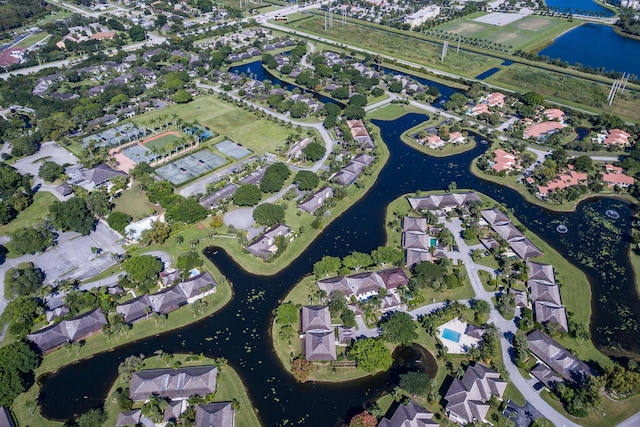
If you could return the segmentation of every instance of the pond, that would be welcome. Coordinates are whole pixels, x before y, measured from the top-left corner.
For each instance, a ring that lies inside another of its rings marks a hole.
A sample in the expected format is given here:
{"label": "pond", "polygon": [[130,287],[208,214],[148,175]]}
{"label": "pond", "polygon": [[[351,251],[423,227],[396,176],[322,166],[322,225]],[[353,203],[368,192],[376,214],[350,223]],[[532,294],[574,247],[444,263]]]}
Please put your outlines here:
{"label": "pond", "polygon": [[614,16],[614,12],[594,0],[545,0],[545,4],[551,9],[563,12],[570,10],[573,14],[589,15],[593,16],[610,17]]}
{"label": "pond", "polygon": [[605,70],[614,70],[621,73],[627,72],[640,77],[640,40],[633,39],[619,35],[611,26],[589,23],[577,27],[555,39],[551,45],[538,52],[538,55],[565,61],[572,65],[580,64],[594,68],[601,68]]}
{"label": "pond", "polygon": [[[65,420],[90,408],[102,405],[116,376],[119,363],[129,355],[150,354],[157,351],[202,353],[211,357],[225,357],[242,378],[264,426],[278,426],[296,424],[308,426],[338,426],[360,409],[360,405],[397,385],[391,371],[344,384],[298,383],[284,370],[273,350],[269,333],[275,307],[297,282],[312,271],[313,264],[325,255],[342,257],[353,251],[369,252],[385,243],[385,209],[389,202],[404,194],[418,190],[445,189],[453,181],[460,188],[476,189],[504,204],[526,226],[587,273],[591,282],[593,315],[591,329],[595,344],[608,354],[640,353],[640,307],[627,251],[630,239],[631,207],[628,203],[608,198],[591,199],[581,203],[573,213],[554,213],[526,202],[517,192],[477,178],[468,171],[471,161],[486,149],[488,145],[478,144],[470,151],[447,158],[434,158],[412,149],[399,139],[403,132],[425,121],[426,115],[409,114],[392,121],[374,121],[390,151],[390,157],[370,191],[352,207],[328,226],[321,235],[285,269],[271,277],[248,274],[220,248],[209,248],[205,253],[234,286],[234,297],[226,307],[210,317],[177,331],[162,334],[130,344],[66,367],[42,379],[41,405],[43,414],[49,418]],[[618,219],[607,218],[605,211],[614,209],[620,214]],[[561,223],[570,231],[561,235],[556,229]]]}

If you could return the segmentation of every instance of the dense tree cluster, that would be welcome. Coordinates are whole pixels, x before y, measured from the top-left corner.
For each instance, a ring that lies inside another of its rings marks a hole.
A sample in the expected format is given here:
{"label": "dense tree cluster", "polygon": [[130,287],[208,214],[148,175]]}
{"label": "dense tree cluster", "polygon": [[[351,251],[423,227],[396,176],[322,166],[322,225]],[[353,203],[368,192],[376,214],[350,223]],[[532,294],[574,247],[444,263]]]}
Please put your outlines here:
{"label": "dense tree cluster", "polygon": [[24,392],[32,385],[34,380],[33,371],[39,366],[41,358],[28,344],[22,341],[18,341],[0,348],[0,406],[11,407],[15,398],[20,394]]}
{"label": "dense tree cluster", "polygon": [[285,211],[281,206],[273,204],[267,203],[263,203],[255,208],[253,212],[253,217],[256,223],[263,225],[269,226],[273,226],[278,223],[283,221],[285,216]]}
{"label": "dense tree cluster", "polygon": [[32,227],[26,227],[20,228],[10,234],[11,240],[9,244],[13,252],[19,255],[30,254],[34,254],[38,252],[42,252],[49,247],[54,245],[55,241],[56,235],[44,225],[37,225]]}
{"label": "dense tree cluster", "polygon": [[283,163],[279,162],[271,165],[266,169],[263,177],[260,183],[260,191],[268,193],[274,193],[278,191],[283,187],[285,180],[289,177],[291,173],[288,167]]}
{"label": "dense tree cluster", "polygon": [[78,197],[74,197],[66,201],[55,201],[49,208],[51,223],[58,229],[62,231],[74,231],[86,236],[94,229],[95,219],[88,208],[84,199]]}
{"label": "dense tree cluster", "polygon": [[23,263],[13,268],[9,269],[5,277],[5,296],[12,298],[31,295],[36,293],[43,283],[45,276],[44,272],[39,268],[34,267],[32,263]]}
{"label": "dense tree cluster", "polygon": [[258,204],[262,197],[262,193],[259,187],[255,185],[249,184],[244,184],[237,188],[232,197],[235,205],[240,206],[254,206]]}
{"label": "dense tree cluster", "polygon": [[354,341],[347,350],[347,354],[350,359],[356,361],[358,368],[370,373],[374,373],[378,371],[386,371],[391,366],[393,361],[389,350],[381,339],[371,338],[363,338]]}
{"label": "dense tree cluster", "polygon": [[398,311],[386,315],[378,322],[378,326],[380,329],[382,338],[388,342],[400,344],[405,346],[411,344],[418,336],[417,331],[416,333],[417,325],[409,313]]}

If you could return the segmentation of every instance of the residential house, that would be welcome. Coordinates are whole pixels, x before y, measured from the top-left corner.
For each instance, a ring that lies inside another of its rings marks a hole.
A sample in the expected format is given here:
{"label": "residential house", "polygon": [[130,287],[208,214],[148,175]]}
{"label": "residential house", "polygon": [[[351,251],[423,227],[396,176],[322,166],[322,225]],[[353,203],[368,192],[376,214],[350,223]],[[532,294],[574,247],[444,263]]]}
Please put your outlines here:
{"label": "residential house", "polygon": [[196,405],[195,423],[195,427],[235,427],[235,411],[231,402],[215,402],[217,403],[201,404]]}
{"label": "residential house", "polygon": [[478,116],[482,114],[491,114],[491,112],[487,104],[483,104],[482,103],[475,105],[469,112],[468,110],[468,114],[472,116]]}
{"label": "residential house", "polygon": [[427,196],[415,197],[409,197],[408,201],[412,208],[417,211],[430,210],[449,210],[456,207],[467,205],[474,202],[481,203],[483,202],[476,192],[468,192],[466,193],[456,193],[436,194]]}
{"label": "residential house", "polygon": [[433,239],[428,233],[427,223],[425,218],[404,217],[402,223],[403,230],[402,239],[402,245],[405,250],[406,260],[406,265],[411,268],[417,263],[425,261],[432,261],[432,256],[430,251],[433,243]]}
{"label": "residential house", "polygon": [[255,256],[257,256],[266,259],[272,256],[277,252],[278,248],[276,244],[276,237],[283,236],[288,239],[292,239],[292,230],[287,224],[277,224],[269,229],[257,238],[251,243],[244,248]]}
{"label": "residential house", "polygon": [[15,424],[12,417],[10,412],[9,409],[3,406],[0,406],[0,427],[15,427]]}
{"label": "residential house", "polygon": [[62,321],[58,323],[27,335],[27,339],[35,344],[43,354],[54,350],[66,342],[75,342],[88,337],[102,330],[102,327],[108,323],[101,309],[98,308],[92,311],[76,317]]}
{"label": "residential house", "polygon": [[348,327],[341,325],[337,327],[338,333],[338,340],[336,344],[343,346],[349,346],[356,337],[356,327]]}
{"label": "residential house", "polygon": [[491,209],[483,210],[481,214],[483,218],[500,237],[508,243],[513,252],[523,259],[533,258],[542,255],[542,251],[513,225],[508,217],[496,207]]}
{"label": "residential house", "polygon": [[306,359],[312,361],[319,361],[336,360],[335,337],[335,332],[331,322],[331,316],[327,306],[304,306],[301,310],[301,335],[303,351]]}
{"label": "residential house", "polygon": [[548,121],[559,121],[561,122],[564,118],[565,114],[562,110],[558,109],[544,109],[543,114]]}
{"label": "residential house", "polygon": [[398,267],[395,267],[390,269],[373,272],[366,272],[320,280],[318,282],[318,287],[328,295],[337,291],[343,293],[348,301],[352,295],[361,301],[379,293],[382,288],[386,289],[387,294],[396,292],[398,287],[404,286],[408,284],[409,279],[404,270]]}
{"label": "residential house", "polygon": [[347,120],[347,125],[350,130],[352,136],[354,140],[360,144],[361,149],[374,149],[375,145],[371,137],[362,120]]}
{"label": "residential house", "polygon": [[448,141],[453,144],[461,144],[466,143],[466,137],[460,132],[456,131],[449,133],[449,137]]}
{"label": "residential house", "polygon": [[116,424],[117,427],[132,426],[136,426],[140,424],[141,419],[142,415],[141,413],[141,409],[133,409],[135,410],[124,411],[119,413]]}
{"label": "residential house", "polygon": [[635,183],[633,177],[624,174],[623,168],[619,167],[609,164],[605,164],[606,173],[602,175],[603,182],[607,184],[611,188],[617,185],[621,188],[627,188]]}
{"label": "residential house", "polygon": [[134,401],[144,401],[150,398],[151,395],[156,394],[161,397],[173,400],[183,400],[195,395],[205,396],[216,391],[216,384],[218,369],[213,366],[195,366],[175,369],[156,369],[144,370],[134,373],[130,381],[129,388],[129,396]]}
{"label": "residential house", "polygon": [[564,189],[571,186],[582,185],[587,185],[588,174],[569,170],[558,174],[556,178],[550,181],[545,185],[539,185],[536,195],[542,198],[548,197],[551,192],[560,189]]}
{"label": "residential house", "polygon": [[523,135],[525,139],[537,139],[555,132],[565,127],[564,123],[553,121],[546,121],[544,122],[534,123],[526,127]]}
{"label": "residential house", "polygon": [[632,144],[629,139],[630,139],[631,135],[625,131],[618,129],[613,129],[608,132],[606,136],[602,142],[606,145],[611,145],[628,146]]}
{"label": "residential house", "polygon": [[312,214],[326,202],[330,198],[334,197],[334,192],[332,188],[327,186],[324,186],[319,190],[298,205],[298,208],[304,211]]}
{"label": "residential house", "polygon": [[433,414],[413,401],[412,399],[406,404],[401,404],[398,406],[390,419],[384,418],[379,422],[378,427],[419,427],[438,426],[439,424],[433,420]]}
{"label": "residential house", "polygon": [[446,393],[444,398],[447,402],[445,409],[448,417],[455,422],[463,424],[469,423],[475,420],[484,422],[489,409],[489,400],[493,394],[501,400],[507,386],[507,382],[501,380],[499,373],[477,362],[474,366],[469,366],[466,371],[462,379],[455,378]]}
{"label": "residential house", "polygon": [[355,182],[367,166],[371,165],[375,159],[375,157],[364,153],[361,153],[355,157],[349,162],[341,170],[331,177],[331,181],[344,186],[349,186]]}
{"label": "residential house", "polygon": [[298,159],[302,156],[303,152],[302,151],[306,146],[312,142],[312,138],[303,138],[292,145],[286,153],[287,158],[292,159]]}
{"label": "residential house", "polygon": [[552,369],[564,379],[571,382],[579,382],[583,377],[594,374],[591,368],[542,331],[536,329],[527,335],[527,340],[529,349],[537,359]]}
{"label": "residential house", "polygon": [[519,160],[517,153],[511,153],[501,149],[494,150],[495,157],[493,161],[492,168],[494,171],[499,172],[505,171],[508,172],[515,170],[521,170],[522,166],[520,165]]}
{"label": "residential house", "polygon": [[543,301],[536,301],[534,304],[534,310],[536,321],[544,325],[550,323],[556,323],[563,332],[568,332],[567,314],[565,307],[557,304]]}
{"label": "residential house", "polygon": [[209,195],[200,200],[199,204],[206,208],[212,209],[217,206],[219,202],[223,200],[232,196],[235,192],[239,186],[233,183],[225,186],[216,192]]}
{"label": "residential house", "polygon": [[497,107],[502,108],[503,106],[504,108],[506,95],[503,94],[499,92],[496,92],[489,94],[486,100],[487,105],[490,107]]}

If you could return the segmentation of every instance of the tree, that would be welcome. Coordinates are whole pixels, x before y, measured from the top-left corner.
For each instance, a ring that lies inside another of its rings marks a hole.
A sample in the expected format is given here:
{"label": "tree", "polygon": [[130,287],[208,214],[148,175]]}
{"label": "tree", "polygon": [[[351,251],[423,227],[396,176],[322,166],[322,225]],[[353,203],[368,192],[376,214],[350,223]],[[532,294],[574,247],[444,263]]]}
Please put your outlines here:
{"label": "tree", "polygon": [[395,265],[401,265],[404,260],[404,254],[401,250],[394,248],[386,246],[381,246],[372,252],[372,256],[375,263],[378,265],[390,264]]}
{"label": "tree", "polygon": [[283,163],[279,162],[271,165],[266,169],[263,177],[260,183],[260,190],[267,193],[274,193],[280,190],[284,184],[285,180],[289,177],[290,173],[291,173],[288,167]]}
{"label": "tree", "polygon": [[142,26],[138,25],[134,25],[136,26],[133,26],[128,30],[128,34],[131,40],[135,42],[145,40],[146,36],[146,34],[145,30]]}
{"label": "tree", "polygon": [[53,232],[49,230],[43,225],[32,227],[26,227],[20,228],[10,234],[11,238],[10,244],[12,251],[19,255],[30,254],[34,254],[38,252],[42,252],[49,247],[54,245],[56,236]]}
{"label": "tree", "polygon": [[187,103],[193,100],[193,98],[191,94],[185,90],[183,89],[179,89],[173,96],[173,100],[178,104],[182,104]]}
{"label": "tree", "polygon": [[409,283],[409,287],[421,289],[428,286],[434,289],[440,289],[443,283],[445,274],[446,274],[447,270],[444,266],[426,261],[427,262],[419,262],[414,269],[413,275]]}
{"label": "tree", "polygon": [[447,110],[456,110],[461,108],[466,104],[467,100],[467,98],[462,94],[457,92],[453,94],[452,94],[448,101],[446,102],[445,106]]}
{"label": "tree", "polygon": [[95,219],[91,214],[84,199],[78,197],[74,197],[66,201],[62,202],[57,201],[49,206],[49,212],[51,216],[51,223],[57,228],[63,231],[74,231],[86,236],[93,230]]}
{"label": "tree", "polygon": [[171,232],[171,227],[169,224],[159,221],[152,221],[150,229],[142,231],[141,236],[140,243],[145,246],[148,246],[154,244],[161,244],[165,242],[169,237]]}
{"label": "tree", "polygon": [[520,101],[526,105],[529,106],[535,107],[544,103],[544,98],[539,93],[530,91],[524,94],[520,97]]}
{"label": "tree", "polygon": [[393,361],[389,349],[387,349],[382,340],[373,338],[365,338],[354,341],[347,351],[350,358],[356,361],[358,368],[370,373],[387,370],[392,365]]}
{"label": "tree", "polygon": [[401,375],[400,374],[399,385],[402,389],[415,396],[427,396],[431,390],[432,385],[431,380],[427,374],[422,372],[409,372]]}
{"label": "tree", "polygon": [[378,424],[378,420],[372,415],[367,411],[361,413],[354,416],[349,423],[349,427],[376,427]]}
{"label": "tree", "polygon": [[350,88],[342,86],[344,87],[339,87],[334,90],[331,94],[333,98],[338,99],[347,99],[349,96],[349,89]]}
{"label": "tree", "polygon": [[319,178],[317,174],[311,171],[301,170],[296,175],[294,179],[294,183],[296,183],[299,189],[304,191],[311,190],[317,187],[319,183]]}
{"label": "tree", "polygon": [[384,317],[379,321],[378,325],[382,332],[381,336],[385,340],[392,343],[398,343],[405,346],[411,344],[418,336],[416,331],[417,325],[411,316],[411,315],[405,312],[392,312]]}
{"label": "tree", "polygon": [[326,154],[325,146],[315,141],[310,143],[305,147],[301,150],[304,154],[306,159],[314,162],[321,159]]}
{"label": "tree", "polygon": [[19,297],[9,302],[0,317],[0,324],[9,324],[9,332],[16,336],[20,337],[29,333],[35,319],[41,308],[34,298],[27,296]]}
{"label": "tree", "polygon": [[103,409],[99,408],[100,409],[91,409],[79,417],[76,422],[75,427],[99,427],[103,425],[107,419],[107,415]]}
{"label": "tree", "polygon": [[475,299],[471,301],[471,306],[475,313],[474,316],[477,321],[483,320],[486,316],[490,314],[491,308],[490,304],[486,301],[481,299]]}
{"label": "tree", "polygon": [[233,195],[233,201],[235,205],[240,206],[254,206],[258,204],[262,196],[262,192],[258,186],[250,184],[244,184],[237,188]]}
{"label": "tree", "polygon": [[95,215],[99,217],[104,217],[108,214],[112,207],[109,194],[107,192],[106,188],[99,188],[90,193],[85,199],[86,204],[88,209]]}
{"label": "tree", "polygon": [[355,251],[350,254],[344,257],[342,261],[343,266],[358,271],[360,268],[367,267],[373,264],[373,258],[368,254],[360,252]]}
{"label": "tree", "polygon": [[140,256],[133,256],[124,261],[122,265],[123,268],[127,273],[130,279],[138,283],[142,283],[157,279],[158,275],[163,269],[163,265],[159,258],[149,255],[142,255]]}
{"label": "tree", "polygon": [[364,95],[358,94],[354,94],[349,100],[348,105],[353,105],[363,107],[367,105],[367,99]]}
{"label": "tree", "polygon": [[171,224],[178,222],[189,224],[195,223],[204,219],[208,214],[208,210],[198,203],[197,199],[191,197],[189,198],[185,198],[177,195],[173,197],[172,201],[166,211],[165,216],[166,220]]}
{"label": "tree", "polygon": [[45,277],[44,272],[39,268],[34,268],[33,263],[26,263],[26,265],[18,265],[17,267],[9,269],[5,277],[5,295],[9,295],[13,298],[20,296],[25,296],[35,294],[40,287],[41,287]]}
{"label": "tree", "polygon": [[341,268],[341,263],[340,258],[336,257],[328,256],[324,256],[321,260],[314,263],[313,270],[315,276],[319,278],[323,275],[327,276],[331,273],[337,272]]}
{"label": "tree", "polygon": [[590,156],[586,155],[583,155],[576,158],[575,158],[574,162],[576,170],[582,172],[589,172],[593,170],[594,168],[593,162]]}
{"label": "tree", "polygon": [[118,367],[118,373],[121,377],[124,382],[129,382],[132,376],[132,374],[142,369],[144,363],[142,358],[134,355],[127,357]]}
{"label": "tree", "polygon": [[108,225],[113,229],[123,234],[125,233],[125,227],[131,223],[132,219],[130,215],[123,212],[117,211],[112,211],[107,220]]}
{"label": "tree", "polygon": [[276,310],[275,322],[283,326],[297,324],[299,317],[300,307],[292,302],[288,302],[279,305]]}
{"label": "tree", "polygon": [[284,220],[285,215],[285,211],[281,206],[268,203],[263,203],[255,208],[253,212],[253,217],[256,222],[260,224],[268,226],[272,226]]}
{"label": "tree", "polygon": [[0,348],[0,406],[10,407],[17,396],[27,390],[33,383],[33,371],[39,366],[41,358],[28,344],[23,341],[17,341]]}
{"label": "tree", "polygon": [[346,118],[350,120],[362,119],[365,117],[366,113],[363,107],[355,105],[349,105],[344,109],[343,113]]}
{"label": "tree", "polygon": [[295,379],[300,382],[305,382],[310,376],[313,371],[313,363],[310,361],[308,361],[302,357],[297,357],[292,360],[291,365],[291,371]]}
{"label": "tree", "polygon": [[38,176],[48,182],[52,182],[61,176],[64,172],[64,167],[54,162],[46,161],[39,168]]}

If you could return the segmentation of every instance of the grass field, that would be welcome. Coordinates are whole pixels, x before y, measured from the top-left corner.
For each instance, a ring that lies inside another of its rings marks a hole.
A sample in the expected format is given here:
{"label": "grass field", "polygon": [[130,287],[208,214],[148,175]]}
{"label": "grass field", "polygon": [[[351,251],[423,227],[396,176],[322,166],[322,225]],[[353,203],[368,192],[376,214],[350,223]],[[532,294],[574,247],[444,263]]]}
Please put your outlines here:
{"label": "grass field", "polygon": [[13,46],[15,48],[28,48],[34,44],[42,40],[48,36],[48,34],[44,32],[40,32],[42,33],[36,33],[29,36],[25,38]]}
{"label": "grass field", "polygon": [[273,150],[284,143],[291,130],[265,119],[260,119],[254,114],[227,102],[220,100],[216,95],[200,96],[188,104],[174,105],[162,110],[157,110],[135,117],[134,121],[139,124],[147,122],[151,119],[164,115],[169,116],[176,114],[185,120],[191,121],[196,120],[203,126],[211,128],[216,133],[243,145],[258,154],[263,154]]}
{"label": "grass field", "polygon": [[550,42],[560,34],[580,24],[578,20],[571,22],[561,18],[537,16],[531,15],[501,27],[474,21],[475,15],[453,20],[438,26],[433,29],[456,34],[471,38],[476,38],[513,47],[513,50],[523,50],[528,51],[541,47]]}
{"label": "grass field", "polygon": [[164,210],[161,206],[151,203],[148,198],[145,192],[141,190],[137,184],[134,184],[131,188],[124,191],[115,199],[115,205],[114,210],[124,212],[132,216],[134,221],[141,219],[151,214],[152,212],[159,213]]}
{"label": "grass field", "polygon": [[57,198],[52,193],[45,191],[39,191],[34,196],[33,203],[28,207],[17,215],[17,217],[7,225],[0,226],[0,235],[3,235],[11,233],[23,227],[32,227],[43,220],[48,214],[48,208]]}
{"label": "grass field", "polygon": [[169,150],[173,143],[175,141],[181,137],[180,133],[174,132],[166,132],[156,137],[152,137],[151,136],[152,140],[144,143],[144,146],[150,150],[154,148],[165,149]]}
{"label": "grass field", "polygon": [[625,118],[640,120],[640,111],[637,107],[640,102],[640,92],[627,87],[623,94],[618,94],[613,104],[609,107],[606,102],[610,89],[610,85],[598,83],[574,77],[563,73],[534,68],[521,64],[513,64],[490,77],[485,81],[519,92],[536,91],[549,100],[565,103],[577,108],[585,108],[595,112],[599,110],[615,114]]}
{"label": "grass field", "polygon": [[[350,22],[345,26],[336,26],[324,32],[324,22],[321,16],[311,15],[304,19],[291,23],[288,27],[356,46],[373,50],[399,58],[434,67],[468,77],[473,77],[488,69],[499,65],[502,61],[496,58],[485,57],[481,55],[467,52],[450,53],[442,63],[440,59],[442,46],[405,35]],[[406,48],[411,45],[411,49]]]}

